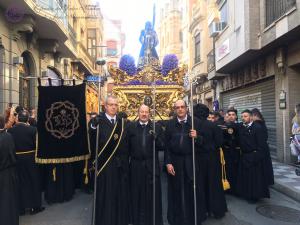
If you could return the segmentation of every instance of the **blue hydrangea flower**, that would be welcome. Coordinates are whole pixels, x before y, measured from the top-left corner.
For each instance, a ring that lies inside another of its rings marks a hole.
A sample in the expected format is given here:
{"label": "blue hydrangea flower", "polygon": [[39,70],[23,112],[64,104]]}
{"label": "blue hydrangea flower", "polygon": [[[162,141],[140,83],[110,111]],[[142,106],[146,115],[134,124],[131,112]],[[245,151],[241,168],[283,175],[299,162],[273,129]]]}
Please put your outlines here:
{"label": "blue hydrangea flower", "polygon": [[162,74],[165,76],[172,70],[178,67],[178,59],[176,55],[174,54],[168,54],[166,55],[165,55],[163,60],[162,67]]}
{"label": "blue hydrangea flower", "polygon": [[130,55],[123,55],[120,60],[119,67],[120,69],[124,71],[129,75],[131,76],[136,74],[137,73],[137,69],[136,67],[134,58]]}

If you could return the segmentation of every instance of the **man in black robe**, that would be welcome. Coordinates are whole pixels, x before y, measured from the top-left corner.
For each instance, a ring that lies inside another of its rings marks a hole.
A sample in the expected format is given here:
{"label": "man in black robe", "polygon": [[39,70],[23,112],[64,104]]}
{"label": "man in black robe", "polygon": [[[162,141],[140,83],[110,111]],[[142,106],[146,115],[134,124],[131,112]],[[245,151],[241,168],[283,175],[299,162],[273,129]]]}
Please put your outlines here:
{"label": "man in black robe", "polygon": [[[157,138],[155,140],[156,151],[163,150],[164,143],[163,140],[162,128],[159,124],[155,124],[155,135],[153,132],[153,122],[150,121],[150,108],[145,105],[140,105],[138,112],[138,120],[129,124],[127,132],[129,149],[130,163],[130,182],[131,200],[133,219],[133,225],[153,225],[153,150],[153,138]],[[160,176],[160,170],[157,151],[155,154],[155,206],[156,210],[155,212],[156,220],[155,224],[159,225],[163,225],[162,214],[161,183]]]}
{"label": "man in black robe", "polygon": [[[194,198],[193,194],[194,192],[193,185],[194,181],[193,172],[192,143],[192,137],[195,138],[195,152],[202,143],[202,138],[199,134],[199,122],[196,118],[194,121],[194,129],[192,129],[192,118],[186,114],[188,111],[186,103],[182,100],[178,100],[175,104],[176,117],[168,122],[165,133],[165,162],[168,174],[168,222],[172,225],[194,225]],[[197,207],[198,225],[205,219],[203,212],[200,212],[201,207]],[[203,191],[198,189],[199,185],[197,183],[197,190],[196,188],[197,197],[201,197],[199,193]],[[197,198],[197,203],[200,204],[202,199]],[[196,174],[200,171],[196,170]]]}
{"label": "man in black robe", "polygon": [[20,111],[17,117],[17,121],[16,125],[9,129],[8,131],[13,137],[16,149],[17,159],[17,170],[19,181],[20,213],[23,214],[25,213],[25,209],[30,209],[30,214],[35,214],[44,210],[44,207],[42,207],[41,196],[41,192],[40,173],[38,165],[35,163],[36,141],[36,128],[28,124],[29,116],[28,111]]}
{"label": "man in black robe", "polygon": [[205,215],[212,215],[218,219],[224,217],[227,207],[222,183],[221,172],[220,152],[219,150],[222,144],[222,131],[216,124],[209,121],[207,119],[209,112],[209,110],[206,105],[201,104],[197,104],[194,108],[194,114],[200,121],[199,130],[200,130],[199,134],[203,137],[203,144],[199,148],[199,154],[196,155],[197,161],[198,170],[197,177],[197,184],[202,192],[199,193],[201,201],[199,205],[201,212],[205,212]]}
{"label": "man in black robe", "polygon": [[[112,96],[108,96],[105,102],[105,113],[102,113],[91,121],[91,128],[96,134],[97,130],[97,126],[99,125],[99,141],[98,158],[98,167],[96,208],[96,212],[95,217],[96,221],[95,225],[128,225],[130,219],[129,196],[129,167],[126,131],[122,127],[123,120],[117,116],[118,106],[118,101],[116,97]],[[96,143],[95,139],[90,141]],[[118,134],[115,130],[119,130]],[[94,134],[93,137],[98,136]]]}
{"label": "man in black robe", "polygon": [[227,112],[227,117],[228,121],[224,123],[223,129],[223,149],[225,161],[225,165],[227,178],[230,184],[230,188],[227,193],[237,194],[236,187],[239,161],[240,157],[240,151],[239,142],[238,144],[239,139],[238,134],[240,125],[237,122],[237,111],[234,109],[229,109]]}
{"label": "man in black robe", "polygon": [[7,133],[4,129],[5,124],[4,117],[0,116],[0,188],[0,221],[0,225],[19,225],[19,219],[18,196],[18,188],[16,167],[15,148],[14,141],[11,134]]}
{"label": "man in black robe", "polygon": [[237,186],[238,194],[242,197],[253,203],[257,201],[261,198],[269,198],[270,196],[268,185],[269,185],[267,175],[264,166],[265,159],[267,154],[266,151],[267,150],[264,146],[265,136],[263,132],[264,130],[259,123],[253,123],[252,113],[249,109],[242,112],[242,118],[243,124],[239,131],[239,141],[241,149],[241,159],[239,167],[238,179]]}

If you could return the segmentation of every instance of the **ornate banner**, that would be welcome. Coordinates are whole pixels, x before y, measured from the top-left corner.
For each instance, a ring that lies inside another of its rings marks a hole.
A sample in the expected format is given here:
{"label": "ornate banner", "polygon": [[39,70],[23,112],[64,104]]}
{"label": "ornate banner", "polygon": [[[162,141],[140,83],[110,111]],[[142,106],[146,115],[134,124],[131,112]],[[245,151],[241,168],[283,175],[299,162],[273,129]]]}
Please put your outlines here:
{"label": "ornate banner", "polygon": [[38,86],[39,93],[38,108],[38,120],[37,125],[38,133],[36,157],[36,162],[44,164],[53,163],[65,163],[88,159],[90,155],[86,118],[86,102],[85,91],[86,87],[85,84],[74,86],[48,86],[46,87]]}

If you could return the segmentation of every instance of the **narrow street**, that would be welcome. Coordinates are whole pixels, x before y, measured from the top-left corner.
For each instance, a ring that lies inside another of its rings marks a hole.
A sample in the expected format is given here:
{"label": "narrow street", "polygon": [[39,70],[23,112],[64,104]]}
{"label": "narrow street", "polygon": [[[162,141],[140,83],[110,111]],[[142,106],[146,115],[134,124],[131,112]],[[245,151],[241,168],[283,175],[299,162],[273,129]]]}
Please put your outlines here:
{"label": "narrow street", "polygon": [[[227,196],[227,200],[229,211],[226,215],[226,217],[221,220],[216,220],[211,218],[204,222],[203,225],[299,225],[300,221],[300,211],[298,211],[298,218],[288,210],[281,210],[269,214],[273,217],[277,217],[277,219],[271,219],[261,215],[257,211],[258,208],[266,205],[273,205],[286,207],[300,210],[300,203],[299,203],[284,195],[272,189],[271,190],[271,199],[268,199],[261,201],[257,204],[250,204],[245,201],[232,196]],[[92,209],[92,195],[87,195],[77,190],[77,193],[72,201],[62,204],[46,205],[46,210],[39,214],[32,216],[28,215],[21,217],[21,225],[91,225]],[[163,198],[164,210],[164,225],[168,225],[166,217],[166,209],[167,205],[165,189],[166,191],[166,180],[163,178],[163,186],[164,194]],[[295,221],[293,222],[284,222],[286,221]]]}

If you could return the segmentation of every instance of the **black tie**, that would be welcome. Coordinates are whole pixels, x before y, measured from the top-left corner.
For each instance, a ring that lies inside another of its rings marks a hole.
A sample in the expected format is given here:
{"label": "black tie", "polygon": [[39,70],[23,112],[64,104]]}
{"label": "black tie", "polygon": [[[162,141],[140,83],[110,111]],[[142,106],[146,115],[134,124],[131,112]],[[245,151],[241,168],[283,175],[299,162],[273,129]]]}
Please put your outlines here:
{"label": "black tie", "polygon": [[146,125],[147,124],[143,124],[141,125],[143,130],[142,137],[142,147],[145,152],[146,144],[146,127],[145,129]]}
{"label": "black tie", "polygon": [[111,119],[112,126],[113,125],[115,124],[115,120],[113,119]]}
{"label": "black tie", "polygon": [[182,147],[183,141],[184,131],[184,127],[185,121],[183,120],[184,121],[180,121],[181,126],[181,130],[180,143],[180,147]]}

